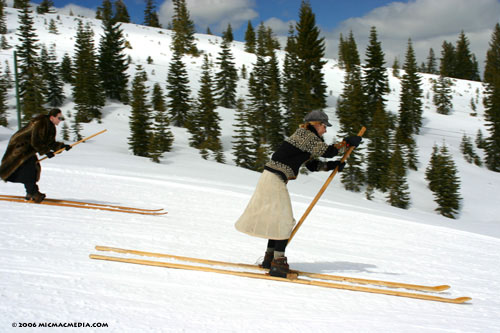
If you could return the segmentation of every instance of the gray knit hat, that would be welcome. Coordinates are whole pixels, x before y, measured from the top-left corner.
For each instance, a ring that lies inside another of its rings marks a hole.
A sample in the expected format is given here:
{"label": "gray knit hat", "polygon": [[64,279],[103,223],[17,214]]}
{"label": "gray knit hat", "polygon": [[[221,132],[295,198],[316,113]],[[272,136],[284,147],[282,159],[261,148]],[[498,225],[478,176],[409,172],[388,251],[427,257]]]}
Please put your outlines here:
{"label": "gray knit hat", "polygon": [[314,110],[310,112],[304,117],[304,121],[307,122],[318,121],[323,123],[327,126],[329,127],[332,126],[328,121],[328,117],[325,112],[324,112],[321,110]]}

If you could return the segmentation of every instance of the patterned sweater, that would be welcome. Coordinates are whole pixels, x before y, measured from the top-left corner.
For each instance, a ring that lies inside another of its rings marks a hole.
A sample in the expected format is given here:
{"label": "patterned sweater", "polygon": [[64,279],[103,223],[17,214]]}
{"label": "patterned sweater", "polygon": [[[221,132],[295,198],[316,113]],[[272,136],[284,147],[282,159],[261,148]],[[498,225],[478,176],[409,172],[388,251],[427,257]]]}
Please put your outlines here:
{"label": "patterned sweater", "polygon": [[281,176],[285,182],[297,178],[298,172],[302,164],[308,162],[306,165],[310,171],[319,171],[324,169],[326,163],[317,160],[319,157],[330,158],[334,157],[340,152],[344,151],[344,147],[342,144],[334,145],[327,145],[324,141],[317,133],[313,126],[308,126],[308,128],[299,128],[288,138],[281,144],[272,156],[270,161],[265,165],[265,169]]}

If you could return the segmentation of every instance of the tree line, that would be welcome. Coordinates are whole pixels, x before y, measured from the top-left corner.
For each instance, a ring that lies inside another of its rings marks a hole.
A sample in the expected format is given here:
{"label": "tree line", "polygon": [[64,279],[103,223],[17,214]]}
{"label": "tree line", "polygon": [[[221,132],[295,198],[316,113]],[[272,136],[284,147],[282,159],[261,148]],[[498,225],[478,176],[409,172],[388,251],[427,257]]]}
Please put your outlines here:
{"label": "tree line", "polygon": [[[75,40],[75,51],[72,59],[66,54],[59,64],[55,56],[56,44],[47,48],[38,44],[28,0],[15,0],[20,11],[18,35],[20,40],[17,50],[19,57],[21,103],[24,123],[48,106],[61,106],[65,98],[62,87],[66,83],[71,85],[75,108],[71,130],[78,139],[82,123],[100,119],[102,108],[108,98],[131,106],[129,146],[134,155],[148,157],[158,163],[164,152],[170,151],[174,139],[170,126],[186,128],[190,135],[189,144],[200,151],[202,158],[225,162],[221,140],[220,118],[215,109],[222,107],[235,110],[233,147],[234,164],[253,170],[262,170],[272,151],[295,130],[309,110],[326,108],[327,87],[323,74],[325,43],[315,22],[315,16],[308,1],[301,2],[298,22],[289,28],[282,67],[278,61],[277,51],[281,48],[271,29],[261,24],[255,28],[248,22],[245,38],[245,50],[256,55],[252,69],[236,68],[231,50],[232,34],[231,25],[223,33],[216,61],[196,48],[194,25],[184,0],[174,0],[174,15],[169,26],[173,31],[171,48],[173,53],[168,69],[165,92],[158,83],[149,91],[147,74],[139,64],[130,83],[127,73],[130,62],[124,51],[127,46],[120,23],[130,21],[123,2],[104,0],[97,14],[102,23],[103,33],[96,48],[92,24],[79,22]],[[445,41],[438,73],[431,48],[427,64],[417,65],[411,39],[409,39],[401,76],[400,106],[396,115],[387,110],[386,103],[390,89],[382,46],[378,39],[376,28],[372,26],[363,66],[352,31],[346,39],[341,34],[339,46],[339,64],[345,71],[343,91],[338,100],[336,111],[340,124],[339,138],[356,134],[362,125],[368,128],[366,149],[357,148],[351,156],[349,165],[341,175],[344,188],[353,191],[365,190],[367,198],[371,200],[376,190],[384,194],[391,205],[405,209],[411,205],[407,180],[408,170],[418,170],[418,150],[416,139],[422,126],[422,92],[420,72],[439,74],[433,86],[435,110],[446,115],[452,111],[449,77],[478,79],[476,58],[468,49],[468,41],[462,31],[455,46]],[[484,101],[489,134],[487,138],[476,138],[477,147],[485,150],[485,165],[491,170],[500,172],[499,99],[500,28],[497,23],[488,52],[484,78],[486,89]],[[426,174],[430,189],[435,193],[439,214],[455,218],[460,208],[459,179],[456,168],[444,141],[441,147],[435,146]],[[203,55],[203,61],[198,96],[192,97],[184,57]],[[0,82],[0,123],[5,116],[6,84],[10,82],[6,74]],[[146,1],[145,25],[159,26],[152,1]],[[478,157],[470,140],[464,139],[463,153],[477,164]],[[237,98],[236,89],[239,80],[248,80],[248,94]],[[3,13],[4,0],[0,0],[0,34],[5,21]],[[57,25],[51,22],[49,31],[57,34]],[[394,64],[392,74],[399,77],[399,66]]]}

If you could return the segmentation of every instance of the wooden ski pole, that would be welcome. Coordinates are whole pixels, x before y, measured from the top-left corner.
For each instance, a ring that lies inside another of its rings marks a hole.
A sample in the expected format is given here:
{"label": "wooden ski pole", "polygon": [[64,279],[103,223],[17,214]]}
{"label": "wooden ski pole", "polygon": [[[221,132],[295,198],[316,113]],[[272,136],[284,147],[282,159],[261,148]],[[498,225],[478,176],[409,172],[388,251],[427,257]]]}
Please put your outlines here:
{"label": "wooden ski pole", "polygon": [[[88,140],[107,131],[107,129],[105,129],[101,131],[90,136],[80,140],[70,145],[72,147],[78,144]],[[58,154],[65,150],[65,148],[62,148],[54,152],[54,154]],[[44,160],[48,158],[47,156],[44,157],[38,160],[39,162]]]}
{"label": "wooden ski pole", "polygon": [[[331,182],[338,171],[338,166],[330,175],[327,179],[322,187],[309,206],[306,210],[301,218],[293,230],[288,240],[288,245],[290,242],[313,208]],[[345,162],[355,147],[351,146],[342,157],[341,162]],[[362,127],[357,136],[363,136],[367,128]]]}

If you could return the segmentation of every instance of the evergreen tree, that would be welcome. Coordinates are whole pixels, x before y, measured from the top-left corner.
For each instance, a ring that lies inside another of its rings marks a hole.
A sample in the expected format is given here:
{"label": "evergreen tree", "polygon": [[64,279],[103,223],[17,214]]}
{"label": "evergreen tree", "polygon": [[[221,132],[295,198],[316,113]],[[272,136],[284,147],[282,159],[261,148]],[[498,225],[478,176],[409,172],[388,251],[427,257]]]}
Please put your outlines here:
{"label": "evergreen tree", "polygon": [[6,16],[4,10],[6,6],[5,0],[0,0],[0,34],[5,35],[3,34],[7,34]]}
{"label": "evergreen tree", "polygon": [[175,52],[181,54],[179,55],[190,54],[196,56],[200,53],[199,52],[195,44],[195,40],[194,35],[195,31],[194,22],[190,19],[190,15],[187,9],[185,0],[173,0],[174,8],[174,14],[172,18],[172,27],[173,33],[172,47]]}
{"label": "evergreen tree", "polygon": [[486,146],[486,142],[483,137],[482,131],[479,129],[477,133],[475,142],[477,147],[481,149],[486,149],[487,145]]}
{"label": "evergreen tree", "polygon": [[407,165],[410,169],[417,170],[416,142],[413,137],[414,134],[419,134],[422,123],[423,106],[422,103],[423,91],[421,87],[421,79],[417,72],[417,66],[412,44],[409,39],[405,63],[403,67],[405,73],[402,78],[401,83],[401,87],[399,113],[399,123],[396,135],[396,145],[401,145],[405,147],[406,153],[405,159]]}
{"label": "evergreen tree", "polygon": [[170,112],[173,125],[179,127],[186,127],[186,118],[190,109],[190,99],[189,97],[190,93],[188,75],[180,53],[174,52],[172,59],[169,66],[167,81],[167,95],[170,99],[168,105]]}
{"label": "evergreen tree", "polygon": [[434,84],[432,88],[434,92],[433,102],[437,109],[437,112],[441,114],[448,115],[450,114],[453,107],[452,100],[452,96],[450,87],[451,85],[451,80],[441,75],[440,75],[438,79]]}
{"label": "evergreen tree", "polygon": [[1,35],[0,42],[0,49],[5,50],[12,48],[8,42],[5,36],[6,35]]}
{"label": "evergreen tree", "polygon": [[44,101],[42,89],[43,85],[38,62],[38,53],[37,36],[35,32],[33,17],[31,15],[29,0],[20,0],[19,26],[17,35],[19,36],[19,43],[17,47],[18,62],[19,74],[18,78],[19,82],[19,88],[21,100],[21,108],[23,116],[23,123],[27,123],[35,115],[44,111],[43,105]]}
{"label": "evergreen tree", "polygon": [[244,100],[241,98],[239,98],[236,103],[236,114],[235,118],[236,122],[235,127],[235,135],[233,135],[233,149],[234,161],[237,166],[249,169],[252,169],[254,165],[254,162],[251,157],[252,155],[252,144],[250,132],[250,125],[249,116],[245,106]]}
{"label": "evergreen tree", "polygon": [[58,29],[56,23],[54,19],[51,19],[49,23],[49,29],[48,27],[49,33],[56,34],[56,35],[59,34]]}
{"label": "evergreen tree", "polygon": [[4,75],[2,75],[0,79],[0,126],[2,126],[7,127],[8,123],[7,118],[8,105],[7,96],[8,86],[9,84]]}
{"label": "evergreen tree", "polygon": [[14,0],[13,3],[13,8],[20,9],[22,9],[25,3],[25,0]]}
{"label": "evergreen tree", "polygon": [[424,72],[431,74],[438,74],[437,68],[437,64],[434,51],[432,48],[430,48],[428,58],[427,56],[426,71]]}
{"label": "evergreen tree", "polygon": [[476,80],[478,77],[478,72],[475,66],[471,52],[469,46],[470,44],[468,39],[462,30],[459,36],[456,46],[455,58],[456,64],[454,76],[456,78],[468,80]]}
{"label": "evergreen tree", "polygon": [[166,101],[159,83],[155,83],[153,89],[151,105],[156,112],[154,119],[154,131],[152,135],[151,143],[149,151],[150,156],[153,161],[158,163],[160,158],[164,152],[170,151],[173,143],[174,137],[169,127],[170,123],[167,113],[167,108]]}
{"label": "evergreen tree", "polygon": [[464,134],[461,141],[460,148],[461,151],[465,160],[469,163],[473,163],[477,165],[477,166],[481,166],[482,164],[480,157],[478,156],[474,150],[474,145],[473,147],[472,139],[466,135]]}
{"label": "evergreen tree", "polygon": [[120,101],[124,103],[128,103],[128,76],[127,72],[128,68],[128,63],[127,58],[124,52],[125,46],[125,41],[123,36],[123,32],[119,23],[113,23],[114,20],[102,19],[104,34],[100,40],[99,49],[98,64],[99,72],[106,97]]}
{"label": "evergreen tree", "polygon": [[387,190],[387,170],[389,169],[390,143],[389,128],[387,114],[380,103],[377,109],[376,109],[370,129],[371,134],[370,137],[371,139],[367,148],[368,152],[367,157],[367,168],[366,172],[367,178],[367,182],[370,187],[378,189],[384,192]]}
{"label": "evergreen tree", "polygon": [[72,124],[71,129],[71,130],[74,135],[74,141],[79,141],[83,139],[82,135],[81,134],[82,127],[81,122],[77,119],[79,118],[75,117]]}
{"label": "evergreen tree", "polygon": [[431,157],[429,164],[426,170],[426,178],[429,183],[429,187],[433,193],[438,207],[436,211],[442,215],[451,218],[455,218],[455,216],[459,211],[461,198],[459,194],[460,186],[460,181],[457,175],[457,169],[448,150],[445,145],[440,148],[435,145]]}
{"label": "evergreen tree", "polygon": [[291,135],[303,121],[304,116],[306,115],[309,109],[303,97],[304,90],[301,79],[300,60],[299,58],[297,44],[293,26],[290,26],[289,33],[285,50],[286,52],[283,66],[282,89],[282,100],[285,111],[286,134]]}
{"label": "evergreen tree", "polygon": [[65,142],[66,141],[70,140],[69,131],[69,127],[67,123],[68,122],[64,122],[62,126],[62,138]]}
{"label": "evergreen tree", "polygon": [[222,37],[223,41],[227,42],[229,45],[234,39],[234,38],[231,25],[229,22],[226,31],[223,32]]}
{"label": "evergreen tree", "polygon": [[130,23],[130,17],[127,9],[125,4],[124,4],[122,0],[116,0],[114,4],[115,6],[115,15],[113,19],[113,23],[116,23],[120,22],[125,23]]}
{"label": "evergreen tree", "polygon": [[346,42],[346,51],[345,58],[344,63],[345,61],[345,67],[346,71],[351,71],[353,66],[354,67],[359,67],[360,65],[360,59],[356,44],[352,30],[351,30],[349,34],[349,36]]}
{"label": "evergreen tree", "polygon": [[247,26],[247,28],[245,34],[245,51],[251,53],[255,53],[256,41],[256,35],[250,20],[249,19]]}
{"label": "evergreen tree", "polygon": [[230,42],[224,38],[221,44],[221,50],[217,59],[217,63],[221,69],[216,73],[215,77],[217,100],[218,105],[228,108],[233,108],[236,103],[236,92],[238,76],[230,46]]}
{"label": "evergreen tree", "polygon": [[213,83],[212,76],[210,72],[209,59],[205,54],[200,81],[200,88],[197,103],[197,108],[190,118],[192,118],[187,130],[191,133],[190,145],[200,150],[200,153],[204,159],[207,159],[211,150],[217,162],[224,163],[222,144],[220,140],[221,130],[219,124],[221,119],[216,111],[215,94],[212,87]]}
{"label": "evergreen tree", "polygon": [[98,7],[96,13],[96,19],[99,19],[105,21],[111,21],[113,17],[113,11],[112,4],[110,0],[103,0],[101,7]]}
{"label": "evergreen tree", "polygon": [[392,72],[394,77],[399,78],[400,78],[400,66],[398,57],[395,57],[392,68]]}
{"label": "evergreen tree", "polygon": [[385,66],[384,54],[381,47],[381,44],[378,40],[376,28],[372,26],[370,33],[369,45],[366,50],[366,59],[364,69],[364,85],[365,93],[367,97],[368,123],[370,123],[374,112],[380,108],[385,112],[385,105],[386,99],[384,96],[390,92],[388,79]]}
{"label": "evergreen tree", "polygon": [[88,23],[84,26],[80,20],[78,26],[75,45],[75,53],[73,62],[74,66],[74,76],[72,80],[73,84],[73,96],[75,104],[76,113],[75,118],[75,124],[83,122],[89,122],[93,119],[101,119],[101,109],[105,103],[105,96],[103,92],[102,83],[98,72],[93,35],[93,31]]}
{"label": "evergreen tree", "polygon": [[456,67],[456,53],[455,48],[452,43],[444,41],[442,45],[439,74],[444,77],[455,77]]}
{"label": "evergreen tree", "polygon": [[300,60],[301,82],[302,80],[304,104],[309,106],[309,110],[316,109],[323,109],[326,105],[326,86],[322,70],[325,63],[322,59],[325,53],[325,41],[323,37],[319,37],[320,30],[316,25],[315,16],[308,1],[303,0],[299,12],[299,21],[296,25],[297,34],[296,39],[297,54]]}
{"label": "evergreen tree", "polygon": [[500,172],[500,85],[500,24],[496,23],[486,56],[486,62],[484,74],[484,80],[486,87],[484,101],[486,126],[490,135],[485,140],[485,164],[490,171]]}
{"label": "evergreen tree", "polygon": [[61,61],[61,63],[59,69],[59,73],[63,82],[68,83],[72,83],[73,81],[73,68],[71,58],[67,53],[65,53]]}
{"label": "evergreen tree", "polygon": [[408,208],[410,202],[409,193],[409,188],[406,179],[406,172],[405,163],[403,159],[402,153],[397,144],[394,152],[393,153],[390,162],[388,172],[388,182],[387,180],[388,188],[387,201],[393,206],[404,209]]}
{"label": "evergreen tree", "polygon": [[[46,103],[53,107],[59,107],[62,105],[65,98],[63,87],[63,83],[58,73],[59,65],[57,61],[55,48],[55,44],[52,44],[48,53],[44,45],[42,51],[41,63],[42,77],[44,81],[45,85],[44,93],[45,95]],[[44,59],[43,53],[46,53],[46,59]]]}
{"label": "evergreen tree", "polygon": [[38,5],[37,9],[37,13],[39,14],[43,14],[50,13],[51,11],[51,7],[55,6],[52,0],[42,0],[42,2]]}
{"label": "evergreen tree", "polygon": [[156,11],[155,10],[155,5],[154,0],[146,0],[146,8],[144,12],[144,25],[148,26],[153,27],[161,28],[161,24],[159,22],[158,15]]}
{"label": "evergreen tree", "polygon": [[148,91],[146,85],[147,75],[141,65],[137,65],[135,75],[132,83],[131,100],[130,104],[132,109],[129,122],[131,135],[128,139],[129,145],[134,155],[148,157],[151,139],[151,110],[146,98]]}

